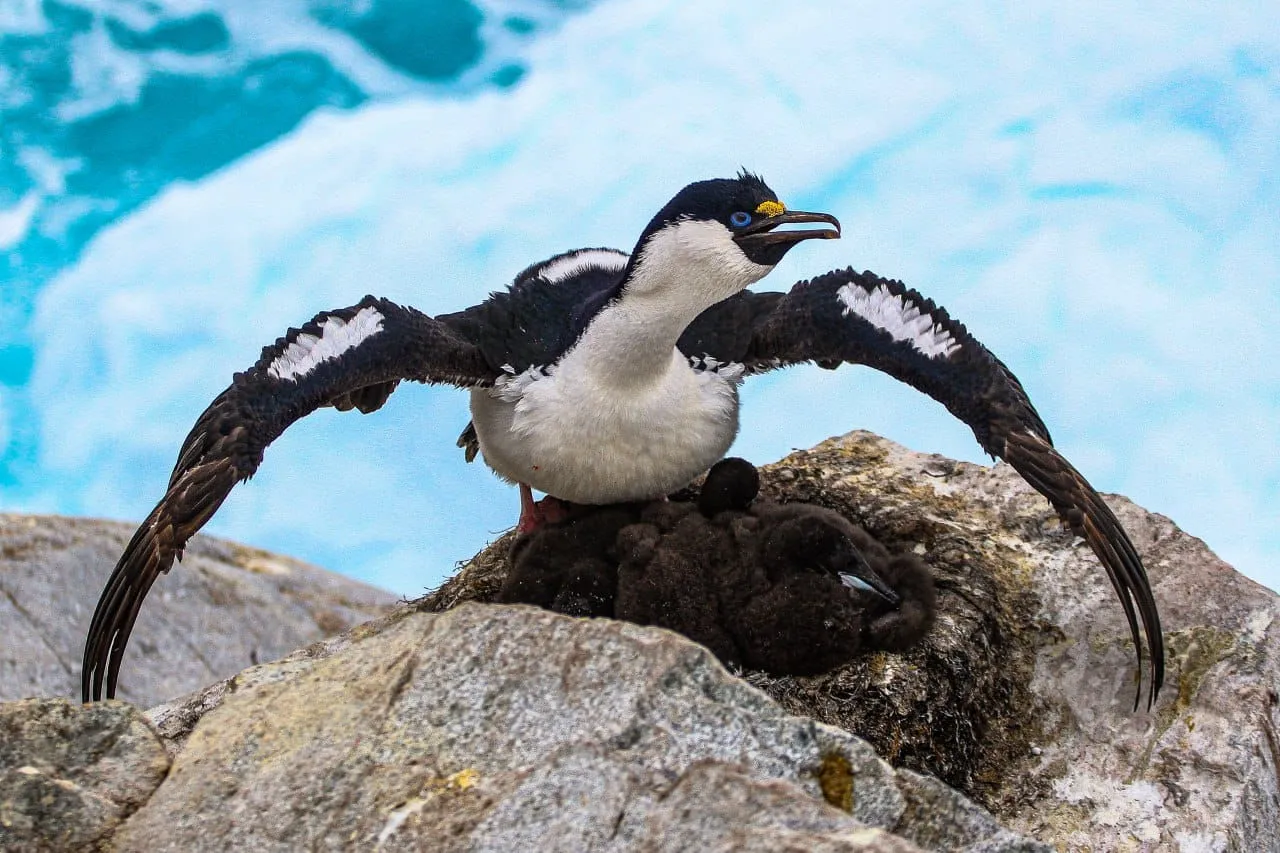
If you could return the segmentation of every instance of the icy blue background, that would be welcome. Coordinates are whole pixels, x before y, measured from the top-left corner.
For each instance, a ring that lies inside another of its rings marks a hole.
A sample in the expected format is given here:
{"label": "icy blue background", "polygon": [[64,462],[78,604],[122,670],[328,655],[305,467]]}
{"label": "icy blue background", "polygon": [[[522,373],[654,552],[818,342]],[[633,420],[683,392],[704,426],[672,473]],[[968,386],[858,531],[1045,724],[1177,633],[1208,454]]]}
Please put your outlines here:
{"label": "icy blue background", "polygon": [[[795,279],[849,264],[903,279],[946,306],[1019,374],[1063,451],[1096,485],[1169,515],[1255,579],[1280,588],[1280,363],[1275,354],[1280,303],[1280,59],[1273,2],[1016,4],[836,3],[495,0],[164,0],[0,0],[0,508],[141,519],[161,494],[179,442],[204,405],[288,326],[373,292],[437,313],[470,305],[532,261],[580,244],[628,247],[653,211],[686,182],[747,167],[764,175],[790,206],[833,211],[844,222],[844,240],[800,247],[761,287],[786,288]],[[468,417],[462,392],[406,386],[374,417],[320,412],[273,444],[259,476],[233,494],[208,530],[336,568],[405,594],[417,594],[515,519],[517,495],[479,466],[466,467],[452,442]],[[972,435],[933,402],[869,371],[794,370],[747,384],[743,433],[734,451],[761,463],[854,427],[870,428],[914,448],[980,461]]]}

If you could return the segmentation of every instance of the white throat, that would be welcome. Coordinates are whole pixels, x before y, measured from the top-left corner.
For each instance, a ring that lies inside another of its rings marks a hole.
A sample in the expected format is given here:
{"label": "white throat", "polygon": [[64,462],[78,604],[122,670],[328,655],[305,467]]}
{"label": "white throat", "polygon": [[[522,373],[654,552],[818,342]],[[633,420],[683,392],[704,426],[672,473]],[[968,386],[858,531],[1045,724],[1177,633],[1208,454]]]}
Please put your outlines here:
{"label": "white throat", "polygon": [[574,348],[574,359],[591,366],[591,370],[605,374],[614,386],[658,381],[670,368],[673,351],[681,334],[702,312],[764,277],[773,267],[751,262],[733,241],[731,231],[715,221],[680,220],[654,233],[641,249],[631,275],[619,299],[599,313]]}

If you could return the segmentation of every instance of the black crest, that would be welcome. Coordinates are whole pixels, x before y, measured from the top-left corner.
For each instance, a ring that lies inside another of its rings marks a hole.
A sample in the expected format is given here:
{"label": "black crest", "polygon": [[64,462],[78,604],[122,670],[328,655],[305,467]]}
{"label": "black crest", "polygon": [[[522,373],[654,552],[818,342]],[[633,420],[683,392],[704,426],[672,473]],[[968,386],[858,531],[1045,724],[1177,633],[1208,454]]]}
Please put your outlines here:
{"label": "black crest", "polygon": [[642,233],[637,243],[637,250],[654,233],[667,225],[680,219],[713,220],[730,227],[729,217],[736,211],[752,212],[763,202],[778,202],[778,197],[761,178],[743,169],[735,178],[698,181],[688,185],[674,196],[654,217]]}

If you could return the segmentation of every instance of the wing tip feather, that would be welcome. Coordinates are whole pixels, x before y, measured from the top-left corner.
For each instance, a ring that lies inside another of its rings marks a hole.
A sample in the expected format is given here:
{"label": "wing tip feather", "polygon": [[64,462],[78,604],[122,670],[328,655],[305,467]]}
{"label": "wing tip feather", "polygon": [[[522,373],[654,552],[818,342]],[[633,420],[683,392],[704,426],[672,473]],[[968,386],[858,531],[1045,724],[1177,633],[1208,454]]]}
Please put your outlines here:
{"label": "wing tip feather", "polygon": [[1158,609],[1142,559],[1118,519],[1100,495],[1070,463],[1042,438],[1032,433],[1015,432],[1007,439],[1005,458],[1033,487],[1048,499],[1068,527],[1087,542],[1105,571],[1124,610],[1137,660],[1134,711],[1141,707],[1144,676],[1147,682],[1147,709],[1151,709],[1157,701],[1165,677],[1165,651]]}

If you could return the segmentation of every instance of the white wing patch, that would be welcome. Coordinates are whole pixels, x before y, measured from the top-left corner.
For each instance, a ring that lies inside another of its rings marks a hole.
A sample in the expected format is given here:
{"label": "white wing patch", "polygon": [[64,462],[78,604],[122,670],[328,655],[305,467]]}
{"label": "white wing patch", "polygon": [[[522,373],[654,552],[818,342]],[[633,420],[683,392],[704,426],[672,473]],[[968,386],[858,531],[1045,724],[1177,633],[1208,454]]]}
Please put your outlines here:
{"label": "white wing patch", "polygon": [[948,358],[961,347],[952,335],[902,295],[894,295],[883,283],[870,292],[851,284],[846,284],[837,291],[837,297],[844,307],[844,315],[855,314],[891,335],[894,340],[909,343],[921,353],[931,358]]}
{"label": "white wing patch", "polygon": [[604,249],[588,249],[567,254],[548,263],[538,270],[537,276],[551,283],[557,283],[567,279],[589,268],[598,268],[613,271],[620,271],[626,266],[629,256],[625,253],[616,250]]}
{"label": "white wing patch", "polygon": [[327,317],[321,325],[319,335],[307,333],[300,334],[268,368],[269,375],[280,380],[297,380],[304,377],[322,363],[337,358],[366,340],[382,331],[383,315],[373,307],[369,306],[361,309],[347,322],[336,316]]}

